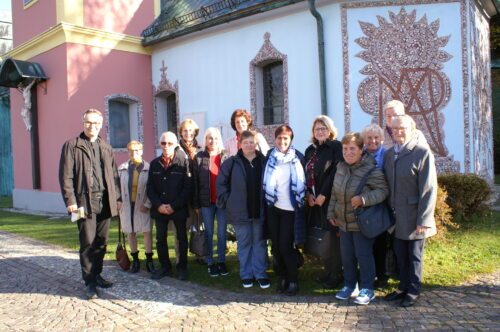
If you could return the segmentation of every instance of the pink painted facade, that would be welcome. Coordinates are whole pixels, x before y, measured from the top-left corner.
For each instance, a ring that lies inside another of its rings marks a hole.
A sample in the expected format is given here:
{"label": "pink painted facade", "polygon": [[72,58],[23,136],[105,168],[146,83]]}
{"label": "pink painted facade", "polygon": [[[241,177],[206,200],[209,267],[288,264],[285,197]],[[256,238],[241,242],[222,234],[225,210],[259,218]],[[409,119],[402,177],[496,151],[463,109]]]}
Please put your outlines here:
{"label": "pink painted facade", "polygon": [[[22,94],[11,88],[11,117],[14,178],[14,203],[15,207],[37,210],[52,210],[43,208],[44,200],[50,200],[49,205],[56,205],[58,211],[63,207],[59,192],[58,173],[60,154],[62,145],[67,139],[77,136],[83,129],[81,115],[85,109],[96,108],[105,114],[107,98],[114,95],[124,95],[141,103],[142,133],[145,150],[144,158],[148,160],[153,159],[156,140],[153,129],[153,110],[150,55],[144,53],[90,45],[83,43],[67,42],[25,60],[39,63],[49,78],[46,82],[38,83],[37,90],[41,185],[40,190],[33,190],[30,133],[27,131],[20,113],[23,103]],[[153,1],[112,1],[86,0],[83,7],[85,28],[101,29],[110,32],[122,33],[131,36],[139,36],[141,30],[154,19]],[[13,19],[17,23],[14,36],[14,46],[34,38],[56,24],[55,0],[39,1],[27,9],[23,9],[21,1],[12,1]],[[118,164],[126,160],[128,156],[126,151],[116,151],[115,156]],[[106,121],[100,135],[106,139]],[[33,25],[23,24],[26,20],[33,22]],[[108,25],[109,21],[114,21],[113,27]],[[35,17],[44,18],[40,20],[32,19]]]}
{"label": "pink painted facade", "polygon": [[84,0],[84,26],[107,31],[111,31],[131,35],[139,35],[154,19],[154,9],[153,7],[154,1],[132,0]]}
{"label": "pink painted facade", "polygon": [[57,22],[56,0],[50,0],[38,1],[26,10],[24,10],[23,1],[15,1],[11,1],[13,26],[16,26],[13,30],[13,46],[14,48],[38,35],[43,32],[56,25]]}

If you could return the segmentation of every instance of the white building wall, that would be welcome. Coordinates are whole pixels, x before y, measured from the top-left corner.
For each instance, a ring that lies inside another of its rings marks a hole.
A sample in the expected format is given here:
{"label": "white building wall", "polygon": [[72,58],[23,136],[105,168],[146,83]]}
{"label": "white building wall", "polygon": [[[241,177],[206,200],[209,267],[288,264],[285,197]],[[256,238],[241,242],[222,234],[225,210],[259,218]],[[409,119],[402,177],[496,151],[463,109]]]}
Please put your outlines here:
{"label": "white building wall", "polygon": [[[160,79],[162,60],[167,68],[167,77],[170,82],[179,82],[179,119],[183,119],[186,113],[206,112],[205,124],[198,124],[203,128],[220,124],[230,127],[230,116],[234,109],[239,108],[251,109],[250,98],[250,79],[249,64],[259,51],[264,41],[263,35],[267,32],[271,34],[270,40],[276,49],[288,57],[288,87],[290,124],[296,133],[295,146],[303,151],[309,143],[310,133],[313,118],[321,112],[317,47],[316,21],[310,13],[306,2],[280,9],[269,13],[255,16],[185,37],[165,42],[155,49],[152,56],[153,84],[157,85]],[[321,8],[322,12],[335,10],[338,6],[329,5]],[[336,68],[336,76],[341,74],[341,61],[331,66]],[[341,100],[342,94],[338,90],[334,99]],[[342,124],[340,116],[336,124]],[[232,129],[226,132],[232,136]]]}

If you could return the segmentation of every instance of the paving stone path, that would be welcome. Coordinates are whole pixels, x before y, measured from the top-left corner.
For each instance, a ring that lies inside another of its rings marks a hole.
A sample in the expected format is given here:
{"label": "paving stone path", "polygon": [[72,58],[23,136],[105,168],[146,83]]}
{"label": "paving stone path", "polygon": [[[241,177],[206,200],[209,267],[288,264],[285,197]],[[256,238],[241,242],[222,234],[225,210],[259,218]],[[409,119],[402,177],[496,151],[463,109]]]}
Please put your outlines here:
{"label": "paving stone path", "polygon": [[113,262],[108,262],[103,275],[116,283],[112,288],[101,291],[102,298],[90,301],[85,300],[77,253],[27,238],[0,231],[0,331],[205,331],[323,331],[356,330],[485,330],[500,331],[500,270],[458,287],[438,288],[424,292],[417,306],[409,309],[404,309],[376,298],[368,307],[336,301],[332,296],[299,296],[291,298],[275,295],[252,295],[220,291],[169,278],[156,281],[149,279],[146,272],[135,275],[121,271]]}

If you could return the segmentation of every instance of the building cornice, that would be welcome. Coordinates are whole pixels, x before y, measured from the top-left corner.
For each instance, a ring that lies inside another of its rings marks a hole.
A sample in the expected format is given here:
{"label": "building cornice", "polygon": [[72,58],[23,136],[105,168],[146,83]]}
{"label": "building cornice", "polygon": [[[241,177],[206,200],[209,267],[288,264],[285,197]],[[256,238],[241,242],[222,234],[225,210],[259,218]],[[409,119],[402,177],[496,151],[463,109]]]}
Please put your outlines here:
{"label": "building cornice", "polygon": [[79,26],[62,22],[57,25],[44,32],[32,39],[16,47],[5,54],[4,57],[11,57],[20,60],[28,60],[38,55],[51,50],[63,44],[71,43],[128,52],[147,55],[151,55],[151,48],[142,46],[140,37],[133,36],[117,33],[104,31],[92,28]]}

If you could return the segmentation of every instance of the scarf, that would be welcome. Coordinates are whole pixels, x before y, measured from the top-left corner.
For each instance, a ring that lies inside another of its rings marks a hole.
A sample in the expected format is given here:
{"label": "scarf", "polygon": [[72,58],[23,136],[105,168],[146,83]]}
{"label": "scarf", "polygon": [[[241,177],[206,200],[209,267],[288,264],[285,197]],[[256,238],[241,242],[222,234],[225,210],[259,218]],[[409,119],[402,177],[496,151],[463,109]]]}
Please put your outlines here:
{"label": "scarf", "polygon": [[190,144],[182,139],[181,140],[180,138],[179,143],[181,147],[186,153],[191,160],[194,159],[198,149],[198,144],[195,138]]}
{"label": "scarf", "polygon": [[299,158],[297,157],[295,149],[291,146],[285,155],[276,148],[273,149],[270,155],[264,171],[263,187],[266,203],[271,206],[277,201],[277,187],[276,166],[283,164],[289,164],[290,168],[290,175],[291,189],[290,187],[292,205],[300,207],[304,206],[305,188],[305,176],[303,168]]}

